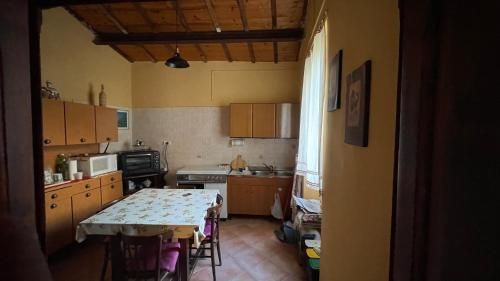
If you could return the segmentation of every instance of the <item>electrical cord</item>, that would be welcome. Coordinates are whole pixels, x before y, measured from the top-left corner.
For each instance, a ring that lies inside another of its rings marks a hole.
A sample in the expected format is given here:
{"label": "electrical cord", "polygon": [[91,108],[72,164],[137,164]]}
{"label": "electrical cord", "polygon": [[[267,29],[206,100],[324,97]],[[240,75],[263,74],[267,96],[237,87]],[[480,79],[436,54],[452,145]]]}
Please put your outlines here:
{"label": "electrical cord", "polygon": [[164,159],[164,163],[165,165],[164,170],[168,172],[168,160],[167,155],[168,143],[167,141],[164,145],[163,149]]}

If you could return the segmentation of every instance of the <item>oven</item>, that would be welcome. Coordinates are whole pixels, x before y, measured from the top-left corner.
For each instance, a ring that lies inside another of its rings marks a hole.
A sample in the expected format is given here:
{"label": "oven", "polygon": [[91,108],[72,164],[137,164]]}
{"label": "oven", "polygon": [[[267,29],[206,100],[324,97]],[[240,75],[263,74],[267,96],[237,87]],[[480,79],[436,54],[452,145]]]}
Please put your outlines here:
{"label": "oven", "polygon": [[118,154],[118,167],[122,170],[124,175],[127,176],[145,174],[152,173],[156,173],[160,172],[160,155],[159,151],[153,150],[141,150],[137,151],[123,151]]}

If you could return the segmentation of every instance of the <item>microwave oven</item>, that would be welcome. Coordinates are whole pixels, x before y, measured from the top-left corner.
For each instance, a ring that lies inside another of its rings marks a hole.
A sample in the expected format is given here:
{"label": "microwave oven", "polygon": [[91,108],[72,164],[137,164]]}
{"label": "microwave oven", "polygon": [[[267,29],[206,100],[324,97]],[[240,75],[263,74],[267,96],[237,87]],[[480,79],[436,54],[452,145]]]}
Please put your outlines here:
{"label": "microwave oven", "polygon": [[118,154],[118,165],[123,174],[128,176],[133,175],[140,175],[156,173],[160,172],[160,155],[159,151],[153,150],[138,150],[136,151],[123,151]]}
{"label": "microwave oven", "polygon": [[95,177],[95,176],[115,171],[117,170],[117,154],[97,154],[95,155],[85,156],[76,158],[77,162],[78,170],[82,172],[85,177]]}

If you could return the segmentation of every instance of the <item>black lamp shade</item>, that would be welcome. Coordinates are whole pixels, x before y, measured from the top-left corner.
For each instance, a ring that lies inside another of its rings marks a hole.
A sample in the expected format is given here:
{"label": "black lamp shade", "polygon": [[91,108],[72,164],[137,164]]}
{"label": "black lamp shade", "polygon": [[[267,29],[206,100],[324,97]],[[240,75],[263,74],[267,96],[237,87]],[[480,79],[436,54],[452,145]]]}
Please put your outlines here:
{"label": "black lamp shade", "polygon": [[188,62],[180,56],[179,52],[177,50],[173,57],[169,58],[165,63],[166,66],[173,68],[187,68],[190,66]]}

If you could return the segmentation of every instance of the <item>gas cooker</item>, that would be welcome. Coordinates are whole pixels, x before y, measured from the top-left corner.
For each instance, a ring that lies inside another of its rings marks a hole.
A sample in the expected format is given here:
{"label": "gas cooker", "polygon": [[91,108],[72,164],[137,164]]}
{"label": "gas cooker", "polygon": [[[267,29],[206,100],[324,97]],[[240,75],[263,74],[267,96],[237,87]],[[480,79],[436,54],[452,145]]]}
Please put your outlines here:
{"label": "gas cooker", "polygon": [[202,165],[198,166],[188,166],[181,169],[177,171],[177,184],[192,184],[215,183],[226,183],[229,172],[229,167],[220,167],[216,165]]}

